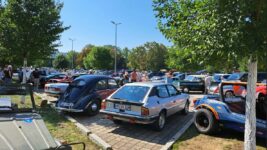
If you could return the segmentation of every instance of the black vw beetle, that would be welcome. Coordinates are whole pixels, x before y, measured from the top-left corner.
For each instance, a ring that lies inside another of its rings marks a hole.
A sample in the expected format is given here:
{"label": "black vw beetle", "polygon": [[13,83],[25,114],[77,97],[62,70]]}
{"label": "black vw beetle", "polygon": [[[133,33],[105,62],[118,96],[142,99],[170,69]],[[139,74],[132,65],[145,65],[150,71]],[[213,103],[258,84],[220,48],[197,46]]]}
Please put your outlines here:
{"label": "black vw beetle", "polygon": [[115,79],[112,78],[107,76],[97,75],[84,75],[75,79],[69,86],[66,90],[63,95],[62,94],[56,104],[56,109],[68,112],[84,112],[90,115],[95,115],[98,113],[101,106],[101,101],[107,97],[111,94],[119,87]]}

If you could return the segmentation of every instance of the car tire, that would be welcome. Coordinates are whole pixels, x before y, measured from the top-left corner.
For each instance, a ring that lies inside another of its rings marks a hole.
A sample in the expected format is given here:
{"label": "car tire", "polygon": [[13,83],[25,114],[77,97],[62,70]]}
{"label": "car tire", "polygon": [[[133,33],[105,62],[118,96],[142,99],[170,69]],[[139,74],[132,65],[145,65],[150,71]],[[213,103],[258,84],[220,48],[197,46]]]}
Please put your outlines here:
{"label": "car tire", "polygon": [[100,109],[100,101],[96,100],[92,100],[92,101],[88,106],[86,109],[86,113],[89,115],[93,116],[98,114]]}
{"label": "car tire", "polygon": [[153,124],[154,127],[156,131],[162,131],[164,129],[166,122],[166,113],[163,111],[161,111],[157,119]]}
{"label": "car tire", "polygon": [[234,96],[234,93],[232,91],[229,91],[225,92],[225,96],[224,94],[225,98],[230,98]]}
{"label": "car tire", "polygon": [[112,120],[114,124],[118,125],[122,124],[122,121],[120,120],[114,119]]}
{"label": "car tire", "polygon": [[219,127],[218,123],[213,114],[209,110],[205,109],[199,109],[195,114],[194,118],[194,122],[195,126],[200,133],[207,134],[213,134],[217,132]]}
{"label": "car tire", "polygon": [[185,115],[187,115],[189,111],[189,101],[187,99],[187,101],[183,110],[182,109],[182,114]]}

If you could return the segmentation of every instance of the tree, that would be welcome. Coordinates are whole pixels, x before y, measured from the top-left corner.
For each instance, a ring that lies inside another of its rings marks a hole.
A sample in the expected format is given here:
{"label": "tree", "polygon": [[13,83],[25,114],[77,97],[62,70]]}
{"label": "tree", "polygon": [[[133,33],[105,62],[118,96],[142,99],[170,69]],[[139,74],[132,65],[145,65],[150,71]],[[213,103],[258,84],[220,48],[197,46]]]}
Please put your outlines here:
{"label": "tree", "polygon": [[243,57],[247,57],[248,71],[249,71],[248,80],[246,103],[245,143],[244,144],[245,149],[256,149],[255,134],[256,129],[255,110],[256,95],[255,91],[257,78],[257,60],[262,58],[264,53],[266,57],[267,35],[267,1],[259,0],[249,0],[245,1],[237,0],[197,0],[193,1],[181,0],[154,0],[153,6],[156,13],[159,28],[163,34],[175,44],[184,49],[190,49],[194,55],[198,56],[197,58],[205,61],[214,58],[218,58],[218,56],[239,59]]}
{"label": "tree", "polygon": [[93,47],[96,47],[94,45],[88,44],[87,44],[78,55],[76,60],[76,64],[81,68],[85,68],[84,64],[83,61],[84,63],[84,58],[89,54]]}
{"label": "tree", "polygon": [[[8,53],[4,53],[5,55],[0,56],[5,57],[10,60],[12,64],[22,64],[24,59],[24,63],[30,63],[38,59],[43,59],[51,57],[49,56],[56,50],[55,48],[60,45],[56,41],[60,39],[60,34],[69,27],[63,27],[62,23],[60,20],[60,11],[64,4],[54,2],[54,0],[37,0],[33,1],[23,0],[8,0],[6,5],[4,6],[3,11],[0,15],[0,44],[4,49]],[[2,50],[0,53],[2,54]]]}
{"label": "tree", "polygon": [[112,67],[112,59],[109,48],[104,47],[94,47],[89,54],[85,57],[84,61],[84,65],[87,69],[91,68],[96,69],[111,69]]}
{"label": "tree", "polygon": [[78,52],[74,51],[70,51],[68,52],[66,57],[69,62],[69,66],[70,64],[69,68],[76,68],[77,66],[77,64],[75,60],[76,60],[79,54]]}
{"label": "tree", "polygon": [[167,52],[167,48],[162,44],[161,44],[154,42],[148,42],[143,45],[133,48],[128,57],[128,65],[133,68],[137,68],[143,70],[148,70],[157,71],[161,69],[165,68],[165,60]]}
{"label": "tree", "polygon": [[62,54],[59,54],[59,56],[58,54],[53,62],[53,67],[57,68],[58,69],[65,69],[69,67],[69,62],[67,58],[67,57]]}

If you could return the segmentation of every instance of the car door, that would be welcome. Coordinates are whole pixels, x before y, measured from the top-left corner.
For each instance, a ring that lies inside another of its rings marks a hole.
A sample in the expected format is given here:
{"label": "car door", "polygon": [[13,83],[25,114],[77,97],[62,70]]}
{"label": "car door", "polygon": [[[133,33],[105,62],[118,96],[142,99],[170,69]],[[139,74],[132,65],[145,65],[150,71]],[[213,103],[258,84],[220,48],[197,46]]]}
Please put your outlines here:
{"label": "car door", "polygon": [[185,105],[185,101],[181,95],[181,93],[177,91],[177,89],[172,85],[167,85],[167,87],[170,97],[170,101],[174,104],[172,104],[174,108],[173,113],[177,113],[176,112],[181,110],[185,107],[182,107]]}
{"label": "car door", "polygon": [[101,99],[105,99],[108,95],[107,86],[107,79],[103,79],[101,80],[100,80],[96,83],[95,90],[98,95],[100,95]]}
{"label": "car door", "polygon": [[167,109],[167,116],[171,115],[171,114],[175,113],[175,103],[172,102],[172,98],[170,98],[169,93],[166,86],[164,85],[160,86],[157,86],[157,95],[160,99],[160,103],[163,108]]}
{"label": "car door", "polygon": [[115,79],[108,79],[108,91],[107,89],[108,96],[112,94],[114,92],[119,88],[119,86]]}

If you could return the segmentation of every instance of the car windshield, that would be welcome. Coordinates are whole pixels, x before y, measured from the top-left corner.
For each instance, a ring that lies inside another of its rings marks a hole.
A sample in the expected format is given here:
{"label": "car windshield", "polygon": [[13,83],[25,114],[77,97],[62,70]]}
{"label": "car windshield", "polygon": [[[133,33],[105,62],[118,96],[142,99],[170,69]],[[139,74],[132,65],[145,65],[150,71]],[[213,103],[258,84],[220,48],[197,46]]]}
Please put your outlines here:
{"label": "car windshield", "polygon": [[190,76],[188,76],[184,79],[187,81],[193,81],[194,77],[189,75]]}
{"label": "car windshield", "polygon": [[123,87],[116,92],[111,98],[114,99],[119,99],[135,102],[142,102],[149,89],[149,87],[143,86],[125,86]]}
{"label": "car windshield", "polygon": [[226,79],[230,81],[231,80],[239,80],[241,76],[241,74],[239,73],[234,73],[232,74]]}

